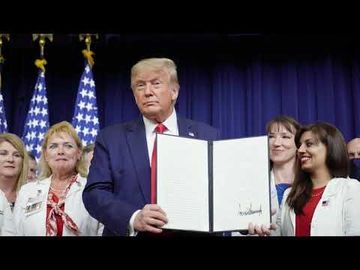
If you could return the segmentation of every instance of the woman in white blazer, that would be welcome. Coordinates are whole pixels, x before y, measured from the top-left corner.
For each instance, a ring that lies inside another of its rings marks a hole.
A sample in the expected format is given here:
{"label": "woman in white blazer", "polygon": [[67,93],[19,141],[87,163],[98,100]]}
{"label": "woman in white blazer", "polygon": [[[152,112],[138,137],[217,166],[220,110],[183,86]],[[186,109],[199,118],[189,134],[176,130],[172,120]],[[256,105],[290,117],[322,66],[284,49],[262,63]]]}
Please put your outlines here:
{"label": "woman in white blazer", "polygon": [[36,236],[92,236],[101,235],[103,227],[98,221],[91,217],[85,208],[82,199],[82,192],[86,183],[86,167],[82,155],[82,143],[75,130],[70,123],[64,121],[52,126],[45,135],[42,147],[42,154],[40,160],[40,180],[26,184],[21,188],[17,197],[12,218],[4,218],[3,235]]}
{"label": "woman in white blazer", "polygon": [[16,200],[17,194],[21,187],[26,181],[28,172],[28,154],[24,145],[21,139],[17,135],[10,133],[2,133],[0,136],[0,190],[2,190],[12,208]]}
{"label": "woman in white blazer", "polygon": [[[333,236],[360,235],[360,214],[359,210],[360,202],[360,185],[357,180],[349,178],[333,178],[327,185],[322,195],[321,199],[316,208],[313,215],[310,227],[310,236]],[[296,226],[296,215],[293,209],[290,208],[288,204],[284,204],[281,214],[281,218],[277,222],[280,229],[280,235],[287,236],[295,236]],[[287,190],[283,196],[288,196],[290,190]]]}
{"label": "woman in white blazer", "polygon": [[[281,212],[277,219],[277,229],[271,235],[294,236],[360,236],[360,182],[354,179],[348,178],[349,165],[345,141],[340,131],[331,124],[323,122],[318,122],[301,128],[295,137],[295,141],[298,148],[298,163],[296,175],[292,187],[286,190],[282,201]],[[254,225],[249,229],[249,233],[253,234],[266,235],[270,235],[270,230],[263,226]]]}
{"label": "woman in white blazer", "polygon": [[320,122],[302,128],[298,133],[295,139],[298,149],[298,155],[299,165],[297,174],[292,189],[285,192],[281,215],[278,219],[277,224],[281,235],[290,236],[343,236],[360,235],[360,183],[356,180],[348,178],[348,160],[346,146],[344,139],[340,131],[331,124]]}

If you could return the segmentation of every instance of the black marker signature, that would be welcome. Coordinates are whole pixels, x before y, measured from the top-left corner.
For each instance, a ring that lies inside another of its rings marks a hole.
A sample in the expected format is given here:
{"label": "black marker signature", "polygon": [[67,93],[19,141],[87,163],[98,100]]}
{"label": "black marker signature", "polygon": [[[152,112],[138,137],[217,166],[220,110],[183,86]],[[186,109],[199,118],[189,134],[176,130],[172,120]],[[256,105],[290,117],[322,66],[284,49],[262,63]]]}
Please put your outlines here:
{"label": "black marker signature", "polygon": [[259,213],[260,216],[262,214],[262,210],[261,203],[259,209],[252,209],[252,204],[251,202],[249,207],[245,207],[245,210],[242,210],[241,205],[240,203],[239,206],[239,212],[238,212],[240,216],[252,215],[258,213]]}

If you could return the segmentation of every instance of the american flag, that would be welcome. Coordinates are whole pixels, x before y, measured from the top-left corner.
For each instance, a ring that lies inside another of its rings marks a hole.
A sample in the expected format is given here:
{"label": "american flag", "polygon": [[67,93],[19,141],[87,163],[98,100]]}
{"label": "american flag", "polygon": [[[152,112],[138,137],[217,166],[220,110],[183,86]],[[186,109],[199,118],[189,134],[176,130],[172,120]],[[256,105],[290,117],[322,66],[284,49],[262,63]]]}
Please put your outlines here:
{"label": "american flag", "polygon": [[8,132],[7,131],[7,123],[6,118],[4,105],[3,100],[3,96],[1,92],[0,93],[0,133]]}
{"label": "american flag", "polygon": [[78,134],[84,146],[89,144],[94,143],[99,130],[99,125],[98,112],[96,98],[95,82],[93,79],[93,75],[91,67],[87,63],[84,70],[82,74],[79,85],[72,123]]}
{"label": "american flag", "polygon": [[329,200],[325,200],[323,201],[322,202],[322,206],[324,206],[324,207],[329,205]]}
{"label": "american flag", "polygon": [[26,120],[22,140],[24,141],[27,151],[30,151],[35,156],[37,160],[40,158],[41,152],[41,144],[45,134],[49,127],[48,105],[48,101],[46,96],[46,92],[45,73],[40,70],[38,76],[37,81],[35,85],[34,93],[30,103],[29,111]]}
{"label": "american flag", "polygon": [[3,101],[3,96],[1,92],[1,82],[2,84],[1,77],[2,67],[3,63],[0,58],[0,133],[8,132],[7,131],[7,122],[6,118],[5,109]]}

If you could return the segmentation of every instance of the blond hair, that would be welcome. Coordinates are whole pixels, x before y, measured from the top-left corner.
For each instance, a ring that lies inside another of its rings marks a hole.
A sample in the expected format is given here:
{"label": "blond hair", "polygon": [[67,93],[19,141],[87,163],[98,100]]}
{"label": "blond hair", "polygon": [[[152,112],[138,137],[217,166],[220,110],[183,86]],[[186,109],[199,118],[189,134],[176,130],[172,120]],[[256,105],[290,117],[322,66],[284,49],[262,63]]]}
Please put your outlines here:
{"label": "blond hair", "polygon": [[173,60],[172,60],[168,58],[148,58],[139,61],[132,67],[131,72],[131,87],[134,91],[135,84],[134,79],[139,72],[146,71],[164,71],[168,73],[169,74],[170,84],[176,88],[178,91],[180,87],[178,80],[176,65]]}
{"label": "blond hair", "polygon": [[[65,133],[71,136],[74,140],[77,146],[82,153],[83,147],[82,142],[73,126],[67,121],[63,121],[58,123],[51,126],[45,135],[42,145],[42,152],[39,163],[40,170],[40,174],[39,178],[42,179],[49,177],[52,173],[51,169],[45,159],[45,152],[48,145],[49,138],[55,134]],[[75,171],[81,175],[81,176],[86,177],[87,175],[87,171],[85,162],[83,158],[77,161]]]}
{"label": "blond hair", "polygon": [[83,147],[83,153],[88,153],[92,151],[94,151],[95,145],[94,143],[91,143]]}
{"label": "blond hair", "polygon": [[16,187],[16,191],[19,191],[22,185],[26,183],[28,172],[28,168],[29,158],[24,144],[22,140],[16,135],[12,133],[3,133],[1,134],[0,135],[0,143],[5,142],[7,142],[11,144],[19,153],[23,160],[22,161],[20,173],[17,179]]}

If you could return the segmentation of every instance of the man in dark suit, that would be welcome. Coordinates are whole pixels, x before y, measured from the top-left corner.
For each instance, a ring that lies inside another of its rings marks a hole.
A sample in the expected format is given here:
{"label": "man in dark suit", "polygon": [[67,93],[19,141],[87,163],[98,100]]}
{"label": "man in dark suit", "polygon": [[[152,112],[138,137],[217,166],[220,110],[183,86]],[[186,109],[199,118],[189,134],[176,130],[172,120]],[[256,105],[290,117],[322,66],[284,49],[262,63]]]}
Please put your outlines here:
{"label": "man in dark suit", "polygon": [[350,165],[350,177],[356,179],[360,181],[360,138],[355,138],[351,140],[350,140],[347,145],[347,149],[349,157]]}
{"label": "man in dark suit", "polygon": [[94,155],[90,169],[87,184],[83,193],[83,200],[86,208],[91,215],[105,225],[103,235],[118,235],[122,236],[148,233],[157,234],[162,233],[161,227],[167,223],[166,215],[159,205],[150,202],[150,185],[151,171],[150,164],[155,137],[155,128],[161,122],[165,127],[165,134],[184,136],[208,140],[219,139],[219,131],[206,124],[178,117],[174,108],[179,92],[179,85],[177,77],[176,66],[172,60],[165,58],[143,59],[133,66],[131,72],[131,86],[137,106],[142,114],[140,118],[131,122],[116,125],[105,128],[97,136]]}

